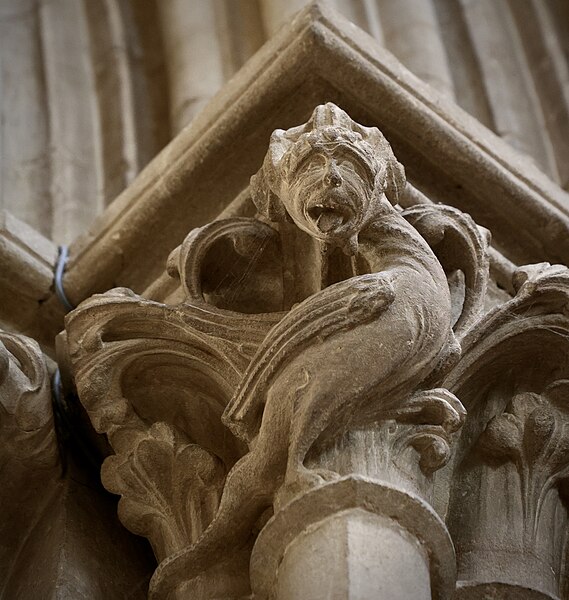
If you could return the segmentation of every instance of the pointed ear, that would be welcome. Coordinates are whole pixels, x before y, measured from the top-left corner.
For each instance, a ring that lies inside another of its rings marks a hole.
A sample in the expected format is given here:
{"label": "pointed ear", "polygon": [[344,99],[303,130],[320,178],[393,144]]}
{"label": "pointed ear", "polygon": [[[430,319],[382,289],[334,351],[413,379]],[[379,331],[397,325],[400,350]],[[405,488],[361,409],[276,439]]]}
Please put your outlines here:
{"label": "pointed ear", "polygon": [[286,210],[280,198],[280,184],[282,177],[282,168],[283,156],[292,143],[287,137],[286,132],[282,130],[275,130],[271,136],[268,152],[261,168],[251,179],[251,197],[259,213],[272,221],[284,221],[287,217]]}
{"label": "pointed ear", "polygon": [[259,213],[271,221],[276,222],[286,220],[286,211],[280,199],[274,191],[269,181],[266,170],[266,159],[264,165],[256,174],[252,176],[250,181],[251,197]]}
{"label": "pointed ear", "polygon": [[398,204],[400,196],[406,185],[405,168],[397,160],[389,147],[389,155],[387,162],[386,187],[385,194],[392,205]]}

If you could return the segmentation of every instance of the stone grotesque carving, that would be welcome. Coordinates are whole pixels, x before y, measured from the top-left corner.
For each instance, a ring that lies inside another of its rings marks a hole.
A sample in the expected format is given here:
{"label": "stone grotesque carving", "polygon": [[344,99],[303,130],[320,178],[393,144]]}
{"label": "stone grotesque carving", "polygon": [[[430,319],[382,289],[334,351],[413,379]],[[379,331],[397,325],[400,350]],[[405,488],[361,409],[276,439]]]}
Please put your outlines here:
{"label": "stone grotesque carving", "polygon": [[379,130],[360,127],[334,105],[319,106],[306,126],[274,133],[263,168],[253,180],[253,198],[260,213],[271,221],[290,221],[316,242],[325,277],[332,261],[328,256],[338,247],[347,258],[345,267],[350,277],[324,288],[297,304],[268,332],[223,416],[228,427],[255,447],[230,471],[216,518],[199,544],[164,562],[155,575],[155,586],[174,583],[176,573],[199,572],[200,563],[227,546],[227,531],[234,540],[241,534],[245,540],[255,519],[272,503],[276,492],[293,495],[339,475],[305,466],[307,455],[322,435],[332,436],[345,429],[379,421],[423,422],[408,442],[421,454],[420,464],[426,473],[439,468],[448,460],[448,436],[460,426],[464,411],[454,396],[442,389],[416,392],[420,385],[457,346],[452,332],[450,296],[444,271],[424,239],[392,206],[404,182],[403,170]]}
{"label": "stone grotesque carving", "polygon": [[[480,317],[488,274],[487,235],[458,210],[430,204],[402,211],[396,204],[405,184],[404,171],[380,131],[359,125],[334,104],[317,107],[306,125],[274,133],[262,169],[252,178],[251,193],[258,217],[220,220],[193,231],[169,259],[168,271],[179,279],[186,300],[172,307],[149,301],[122,289],[87,300],[67,318],[68,347],[80,396],[97,430],[107,433],[116,455],[107,459],[102,473],[105,486],[122,495],[120,515],[127,527],[150,538],[160,563],[151,583],[150,597],[238,597],[253,592],[255,597],[305,597],[313,592],[289,589],[297,560],[292,549],[303,530],[318,530],[326,518],[333,528],[369,520],[369,541],[394,533],[410,562],[400,564],[418,572],[415,588],[430,588],[434,598],[449,598],[454,589],[454,552],[444,524],[430,504],[434,489],[433,473],[448,463],[453,436],[465,419],[464,407],[443,380],[459,361],[462,341]],[[464,274],[462,292],[451,294],[447,274],[459,270]],[[390,586],[385,593],[402,598],[411,592]],[[383,575],[372,567],[368,583],[374,587]],[[251,544],[259,527],[261,532],[251,554]],[[287,515],[297,515],[294,528]]]}
{"label": "stone grotesque carving", "polygon": [[297,227],[325,245],[342,247],[346,254],[355,255],[358,251],[358,237],[386,212],[384,202],[396,203],[405,183],[404,169],[396,159],[387,141],[377,128],[368,128],[355,123],[339,107],[329,104],[317,108],[307,124],[286,131],[277,130],[272,134],[268,152],[261,170],[252,179],[252,196],[259,212],[272,222],[292,220]]}

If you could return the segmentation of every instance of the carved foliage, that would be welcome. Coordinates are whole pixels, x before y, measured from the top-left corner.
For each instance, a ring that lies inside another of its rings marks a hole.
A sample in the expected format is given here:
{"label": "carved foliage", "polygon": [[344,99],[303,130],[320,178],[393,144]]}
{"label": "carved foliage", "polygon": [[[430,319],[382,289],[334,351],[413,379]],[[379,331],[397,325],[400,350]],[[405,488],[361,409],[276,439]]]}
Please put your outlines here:
{"label": "carved foliage", "polygon": [[184,436],[165,423],[154,423],[147,432],[141,434],[128,455],[120,454],[110,457],[105,461],[102,473],[103,482],[108,490],[123,496],[119,504],[119,515],[123,523],[133,532],[149,538],[157,557],[161,559],[196,541],[215,514],[225,476],[225,470],[220,460],[196,444],[188,443]]}
{"label": "carved foliage", "polygon": [[54,428],[49,375],[45,360],[37,343],[26,337],[0,331],[0,504],[2,515],[0,522],[0,597],[32,597],[23,592],[23,596],[14,590],[28,589],[22,578],[32,574],[32,568],[27,569],[31,562],[37,562],[37,552],[41,552],[41,544],[37,538],[37,531],[46,520],[47,509],[52,503],[60,487],[60,472],[58,462],[58,446]]}
{"label": "carved foliage", "polygon": [[[295,280],[287,283],[298,286],[297,302],[267,333],[235,389],[222,418],[235,434],[251,444],[251,451],[229,472],[217,516],[199,541],[162,562],[151,581],[152,598],[162,598],[186,578],[198,582],[213,565],[246,542],[257,519],[274,501],[278,511],[296,496],[325,483],[327,475],[317,464],[306,465],[309,452],[355,426],[381,429],[385,423],[397,423],[393,441],[397,453],[410,459],[404,476],[412,479],[417,463],[428,477],[449,459],[451,436],[463,423],[464,411],[456,397],[442,388],[415,393],[449,353],[448,345],[457,350],[451,327],[450,293],[444,270],[424,238],[392,207],[404,182],[403,170],[382,135],[375,128],[361,128],[336,106],[319,106],[306,126],[275,132],[262,169],[252,180],[252,197],[262,217],[271,221],[281,238],[284,289],[291,259],[309,276],[311,286]],[[191,242],[171,259],[195,258],[199,259],[178,267],[184,287],[200,302],[206,299],[202,287],[192,284],[220,234],[234,235],[238,228],[255,230],[252,222],[234,220],[210,225],[191,236]],[[485,245],[482,241],[473,253],[479,261],[480,280],[469,279],[467,285],[483,296]],[[455,238],[466,237],[476,227],[468,221],[466,227],[454,226]],[[470,319],[481,303],[469,297],[466,311]],[[447,233],[460,218],[453,213],[441,227]],[[440,210],[433,220],[441,223],[445,215]]]}
{"label": "carved foliage", "polygon": [[[486,243],[472,222],[451,209],[429,209],[406,217],[443,233],[428,241],[393,207],[404,184],[404,172],[379,130],[358,126],[338,106],[318,106],[307,125],[274,133],[262,170],[252,179],[252,194],[261,216],[256,219],[230,219],[195,230],[170,258],[168,271],[179,278],[186,298],[177,306],[160,305],[119,290],[89,300],[66,318],[70,352],[79,394],[98,430],[107,433],[116,455],[106,460],[103,479],[108,488],[122,495],[120,517],[132,530],[150,538],[161,563],[150,590],[158,598],[189,578],[196,578],[245,544],[257,519],[272,503],[280,487],[302,490],[307,481],[319,485],[322,479],[307,472],[305,457],[322,438],[354,426],[377,427],[395,421],[394,446],[428,477],[449,460],[451,438],[464,421],[464,410],[455,395],[440,387],[426,391],[426,381],[458,347],[452,331],[450,294],[444,269],[427,242],[440,244],[451,269],[464,268],[467,289],[457,330],[465,331],[479,314],[487,274]],[[215,511],[226,469],[230,470],[216,516],[200,538]],[[221,414],[235,436],[222,427]],[[249,453],[237,437],[251,445]]]}
{"label": "carved foliage", "polygon": [[527,522],[531,535],[535,535],[539,520],[540,512],[544,499],[551,488],[559,486],[566,482],[569,475],[569,380],[560,380],[551,384],[540,394],[525,392],[514,396],[503,413],[491,419],[479,440],[479,445],[490,464],[511,462],[515,465],[520,477],[524,518]]}
{"label": "carved foliage", "polygon": [[0,331],[0,437],[2,441],[0,452],[0,468],[16,460],[20,466],[36,469],[53,467],[57,462],[57,443],[54,430],[49,376],[43,356],[36,342],[28,338]]}
{"label": "carved foliage", "polygon": [[[552,490],[565,487],[569,466],[569,438],[567,404],[569,365],[569,268],[543,263],[522,267],[515,272],[512,283],[517,294],[509,301],[486,314],[463,338],[463,356],[444,381],[444,385],[462,398],[469,414],[457,452],[460,459],[455,466],[449,510],[449,526],[458,551],[460,577],[471,587],[473,579],[483,586],[499,580],[505,584],[535,590],[545,590],[555,597],[559,592],[559,571],[563,558],[565,540],[561,533],[567,526],[566,514]],[[520,571],[518,560],[498,557],[523,556],[524,568]],[[500,564],[500,574],[496,573],[496,564]]]}
{"label": "carved foliage", "polygon": [[444,466],[450,460],[451,452],[452,434],[458,431],[463,424],[466,412],[459,400],[446,389],[440,388],[414,394],[409,400],[394,410],[394,414],[390,416],[400,425],[393,446],[400,452],[407,446],[413,447],[420,455],[419,465],[425,474],[430,474]]}

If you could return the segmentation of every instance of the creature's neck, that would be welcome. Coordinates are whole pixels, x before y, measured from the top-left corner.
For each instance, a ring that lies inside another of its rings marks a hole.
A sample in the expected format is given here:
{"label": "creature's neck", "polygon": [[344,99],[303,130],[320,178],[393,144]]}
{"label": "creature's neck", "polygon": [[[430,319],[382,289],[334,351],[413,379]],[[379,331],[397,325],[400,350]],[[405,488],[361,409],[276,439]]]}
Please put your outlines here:
{"label": "creature's neck", "polygon": [[342,249],[328,245],[315,239],[291,223],[280,223],[279,228],[283,252],[284,309],[288,310],[295,304],[333,284],[361,274],[384,271],[391,268],[407,266],[412,269],[422,268],[430,272],[434,269],[433,265],[438,264],[430,248],[416,230],[399,214],[389,205],[360,232],[358,252],[352,256],[346,255]]}

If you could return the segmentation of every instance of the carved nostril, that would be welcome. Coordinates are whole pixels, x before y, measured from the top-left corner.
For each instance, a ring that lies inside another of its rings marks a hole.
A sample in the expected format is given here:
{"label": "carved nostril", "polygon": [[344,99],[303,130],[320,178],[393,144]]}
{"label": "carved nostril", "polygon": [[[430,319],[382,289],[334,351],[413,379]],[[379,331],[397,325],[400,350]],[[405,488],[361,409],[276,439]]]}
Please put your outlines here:
{"label": "carved nostril", "polygon": [[334,187],[338,187],[342,184],[342,179],[340,175],[338,174],[331,174],[328,179],[329,179],[329,184],[333,186]]}
{"label": "carved nostril", "polygon": [[342,182],[343,182],[342,177],[335,163],[333,163],[329,166],[327,174],[325,178],[327,184],[332,186],[337,187],[341,186]]}

